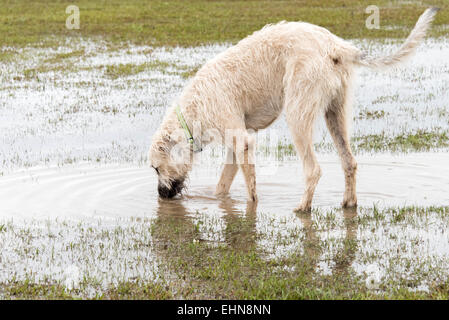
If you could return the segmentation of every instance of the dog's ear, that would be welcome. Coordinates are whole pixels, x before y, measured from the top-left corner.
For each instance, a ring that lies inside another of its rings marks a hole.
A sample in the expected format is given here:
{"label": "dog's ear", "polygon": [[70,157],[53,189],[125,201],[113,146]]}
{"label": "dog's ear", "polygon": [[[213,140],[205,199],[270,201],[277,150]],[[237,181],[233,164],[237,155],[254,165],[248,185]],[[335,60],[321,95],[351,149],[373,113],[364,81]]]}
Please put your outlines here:
{"label": "dog's ear", "polygon": [[166,143],[170,142],[171,138],[169,134],[163,134],[162,136],[162,140]]}

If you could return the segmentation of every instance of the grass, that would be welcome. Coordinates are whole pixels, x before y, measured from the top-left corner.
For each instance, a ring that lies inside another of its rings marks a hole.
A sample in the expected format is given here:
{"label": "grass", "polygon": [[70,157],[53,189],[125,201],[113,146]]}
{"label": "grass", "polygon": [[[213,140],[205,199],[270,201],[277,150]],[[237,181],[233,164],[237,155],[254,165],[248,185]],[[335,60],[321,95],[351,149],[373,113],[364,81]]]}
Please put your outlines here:
{"label": "grass", "polygon": [[381,119],[385,117],[385,116],[389,114],[383,110],[377,110],[373,111],[365,110],[360,110],[357,118],[360,119]]}
{"label": "grass", "polygon": [[[0,282],[0,296],[4,299],[236,299],[448,299],[449,295],[445,251],[434,252],[426,237],[449,225],[449,207],[404,207],[382,208],[374,206],[354,209],[315,209],[310,213],[297,213],[286,219],[271,215],[249,211],[245,214],[231,213],[221,217],[223,229],[217,232],[219,221],[207,214],[199,213],[187,217],[180,214],[160,213],[152,220],[134,220],[130,225],[124,220],[111,229],[105,228],[99,220],[97,229],[86,223],[75,224],[64,220],[20,226],[8,221],[8,228],[3,230],[16,238],[18,254],[27,256],[27,265],[33,259],[38,263],[44,263],[42,256],[58,243],[57,237],[71,238],[62,245],[68,257],[84,252],[84,247],[94,248],[85,252],[83,260],[79,260],[80,268],[84,270],[83,261],[110,259],[118,252],[125,261],[150,247],[158,262],[160,279],[156,280],[139,277],[121,280],[98,290],[98,279],[92,273],[84,273],[78,287],[69,290],[61,282],[46,278],[37,282],[31,276],[25,279],[13,278],[7,282]],[[357,265],[382,265],[385,272],[377,290],[366,286],[366,274],[357,270]],[[328,263],[331,272],[324,272],[320,265],[324,262]],[[97,258],[94,247],[101,247],[101,253]],[[418,289],[423,282],[427,284],[428,290]],[[291,219],[296,219],[300,224],[293,228]],[[35,243],[47,244],[38,251]],[[444,260],[435,260],[435,256],[444,255]],[[271,231],[260,225],[274,226]],[[73,231],[84,236],[70,236]],[[56,264],[58,259],[56,254],[51,261]],[[133,263],[126,268],[132,271]]]}
{"label": "grass", "polygon": [[[355,154],[366,152],[383,152],[398,153],[421,152],[439,150],[443,150],[449,147],[449,137],[448,132],[436,127],[434,131],[418,130],[412,133],[402,133],[395,136],[389,136],[384,133],[380,134],[370,134],[351,137],[351,147]],[[296,155],[296,150],[293,144],[287,141],[280,141],[275,147],[271,147],[263,145],[258,148],[259,154],[267,156],[273,153],[279,161]],[[329,152],[335,148],[332,143],[321,142],[314,145],[317,152]],[[383,112],[370,113],[370,116],[364,115],[364,117],[383,118]]]}
{"label": "grass", "polygon": [[[449,137],[448,132],[435,127],[435,131],[418,130],[413,133],[404,133],[394,136],[389,136],[384,133],[380,134],[370,134],[351,137],[351,147],[355,154],[366,152],[383,152],[398,153],[421,152],[439,150],[443,150],[449,147]],[[296,156],[296,151],[294,145],[286,141],[284,142],[279,142],[275,148],[270,148],[266,146],[261,146],[258,151],[263,155],[268,155],[273,152],[280,161],[285,157]],[[319,152],[328,152],[336,147],[331,144],[323,142],[314,144],[315,149]]]}
{"label": "grass", "polygon": [[189,66],[178,65],[162,61],[154,60],[153,61],[140,64],[137,65],[132,63],[114,65],[110,65],[102,66],[104,70],[104,74],[107,78],[114,79],[118,79],[124,77],[135,75],[144,72],[152,72],[156,71],[161,72],[165,74],[172,75],[180,75],[183,79],[187,79],[195,75],[199,68],[199,67],[190,68]]}
{"label": "grass", "polygon": [[447,131],[435,129],[437,130],[431,132],[419,130],[415,133],[404,133],[400,135],[392,137],[386,136],[385,134],[373,135],[367,135],[353,138],[352,143],[355,149],[359,151],[367,151],[382,152],[386,151],[393,152],[413,152],[428,151],[439,148],[445,148],[449,147],[449,136]]}
{"label": "grass", "polygon": [[318,259],[322,253],[328,249],[326,242],[320,241],[317,232],[329,231],[329,222],[335,218],[335,212],[321,214],[323,221],[330,220],[324,224],[306,223],[311,219],[309,214],[303,214],[299,217],[305,224],[305,237],[292,235],[304,248],[303,252],[295,251],[282,259],[268,260],[264,258],[264,249],[256,245],[261,235],[254,230],[255,217],[250,215],[230,217],[225,232],[225,243],[214,247],[208,241],[202,241],[196,225],[183,219],[168,217],[158,218],[152,228],[152,235],[157,241],[157,247],[171,272],[177,275],[178,281],[175,285],[182,297],[190,299],[347,299],[420,299],[449,298],[446,284],[438,284],[427,293],[408,291],[405,283],[400,283],[398,287],[383,286],[384,290],[379,292],[368,290],[363,282],[363,278],[352,270],[351,264],[358,249],[362,244],[355,235],[359,224],[371,224],[382,216],[384,223],[398,224],[413,217],[433,213],[447,215],[448,207],[418,208],[414,207],[394,208],[381,210],[374,208],[359,212],[359,216],[349,213],[344,222],[348,236],[340,240],[341,248],[334,257],[335,266],[333,275],[324,275],[316,272],[315,267]]}
{"label": "grass", "polygon": [[129,64],[125,64],[111,65],[105,66],[105,75],[113,79],[116,79],[120,77],[132,75],[137,74],[144,71],[148,69],[148,64],[146,63],[138,65],[137,65],[130,63]]}
{"label": "grass", "polygon": [[[74,37],[100,37],[116,44],[127,42],[157,46],[194,46],[207,43],[228,41],[235,42],[268,23],[273,23],[283,20],[297,21],[301,20],[323,26],[343,38],[402,38],[406,36],[424,9],[432,5],[445,9],[447,5],[446,0],[430,0],[425,3],[379,0],[374,3],[380,7],[380,19],[381,29],[367,29],[364,24],[368,16],[364,11],[373,1],[338,0],[256,1],[182,1],[178,0],[160,1],[131,0],[124,2],[119,0],[101,1],[80,0],[75,3],[80,8],[80,30],[68,30],[65,25],[66,17],[65,8],[69,5],[73,5],[73,1],[57,0],[43,0],[30,2],[26,0],[7,0],[0,8],[0,47],[18,47],[30,45],[58,46],[59,40]],[[449,19],[449,12],[443,9],[438,15],[431,36],[447,36],[447,31],[444,27]],[[388,26],[397,26],[397,28],[385,28]]]}
{"label": "grass", "polygon": [[[36,284],[29,281],[20,281],[16,282],[0,285],[0,293],[3,297],[3,299],[49,299],[53,300],[58,299],[79,299],[80,297],[77,291],[68,291],[63,285],[57,284]],[[173,298],[173,294],[164,286],[158,284],[133,282],[123,282],[101,294],[93,296],[89,298],[101,300],[108,299],[135,299],[158,300],[164,300]]]}
{"label": "grass", "polygon": [[[447,207],[410,207],[381,209],[375,207],[358,209],[357,215],[336,209],[296,215],[303,229],[291,228],[284,234],[285,224],[274,222],[275,230],[262,233],[257,225],[264,216],[249,214],[224,216],[223,239],[216,239],[217,232],[203,215],[196,214],[195,218],[160,215],[148,225],[135,224],[130,228],[103,230],[101,225],[91,227],[68,225],[59,226],[64,232],[45,233],[45,228],[31,229],[0,223],[0,237],[14,236],[18,239],[15,253],[23,259],[39,259],[52,265],[57,259],[53,251],[82,258],[93,273],[95,264],[111,265],[107,259],[120,260],[130,270],[139,263],[147,267],[150,262],[140,260],[147,255],[147,248],[153,246],[164,276],[159,282],[143,279],[123,280],[91,295],[85,292],[85,288],[96,288],[99,280],[92,275],[83,279],[81,288],[69,290],[60,282],[49,279],[37,282],[29,278],[0,283],[0,297],[6,299],[177,299],[181,298],[194,299],[449,299],[449,285],[447,280],[431,281],[446,267],[416,254],[412,258],[402,255],[409,248],[417,248],[424,239],[410,235],[407,228],[423,230],[437,223],[443,229],[449,225]],[[446,1],[406,2],[379,0],[381,30],[365,29],[366,8],[372,1],[337,0],[259,1],[95,1],[77,0],[81,13],[81,30],[65,29],[65,9],[72,1],[6,1],[0,7],[0,62],[9,62],[19,58],[18,48],[28,46],[58,47],[64,42],[81,38],[105,39],[107,48],[126,47],[129,43],[156,46],[189,46],[226,41],[234,43],[266,24],[286,20],[303,20],[323,26],[343,38],[404,38],[425,8],[433,4],[442,8],[430,33],[432,37],[446,36],[449,17]],[[420,151],[449,147],[449,136],[444,130],[408,132],[394,137],[380,134],[354,137],[352,143],[356,151],[397,152]],[[104,77],[113,80],[149,71],[176,74],[186,79],[194,75],[198,67],[175,65],[164,61],[153,60],[141,64],[125,63],[99,66]],[[77,72],[74,62],[86,56],[86,51],[76,49],[70,52],[52,54],[34,66],[27,66],[18,80],[36,79],[48,72]],[[364,283],[365,277],[352,267],[355,260],[361,263],[385,262],[389,264],[386,278],[379,290],[369,290]],[[397,247],[385,254],[379,251],[372,252],[377,230]],[[358,119],[380,119],[390,116],[387,112],[362,110]],[[281,155],[295,154],[293,144],[278,144],[275,151]],[[332,263],[332,274],[321,273],[316,266],[324,260]],[[411,279],[404,278],[393,266],[404,265],[405,270],[415,268]],[[102,106],[99,112],[115,115],[121,111],[116,107]],[[376,99],[373,104],[397,101],[398,95]],[[428,291],[412,291],[423,281],[430,280]],[[344,233],[342,237],[322,237],[335,231]],[[80,107],[75,106],[65,112],[76,114]],[[72,241],[64,234],[78,232]],[[124,260],[133,251],[135,260]],[[63,122],[58,116],[54,123]],[[283,247],[294,247],[283,252]]]}
{"label": "grass", "polygon": [[[148,220],[127,220],[111,224],[110,220],[99,220],[94,224],[84,221],[50,219],[43,221],[26,220],[22,223],[16,223],[10,220],[1,223],[0,240],[3,245],[0,263],[2,272],[0,280],[0,299],[77,299],[81,298],[100,299],[136,298],[147,299],[168,299],[173,296],[162,275],[156,274],[149,238]],[[20,265],[15,265],[15,261],[20,261]]]}
{"label": "grass", "polygon": [[49,63],[53,64],[56,63],[60,63],[64,61],[62,60],[73,58],[77,58],[82,56],[86,53],[85,52],[84,50],[77,50],[73,51],[64,53],[59,53],[55,55],[55,56],[45,60],[44,63]]}

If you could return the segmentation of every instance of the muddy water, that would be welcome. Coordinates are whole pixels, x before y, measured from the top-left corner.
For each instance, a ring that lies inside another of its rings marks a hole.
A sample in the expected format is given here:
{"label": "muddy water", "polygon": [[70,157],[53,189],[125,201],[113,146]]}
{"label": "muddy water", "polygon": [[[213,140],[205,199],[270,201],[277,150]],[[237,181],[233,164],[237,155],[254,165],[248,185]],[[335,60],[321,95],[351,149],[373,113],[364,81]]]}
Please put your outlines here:
{"label": "muddy water", "polygon": [[[282,258],[299,251],[313,259],[316,271],[322,274],[330,274],[351,269],[365,278],[366,269],[375,268],[385,282],[411,279],[425,291],[433,278],[443,282],[449,277],[449,233],[447,217],[436,214],[422,215],[409,214],[403,223],[392,223],[386,215],[378,223],[370,210],[316,211],[311,214],[296,214],[292,212],[298,203],[303,189],[301,168],[298,161],[287,161],[272,165],[258,164],[258,186],[259,202],[257,207],[247,206],[245,185],[241,176],[237,176],[229,196],[217,199],[213,194],[219,173],[219,166],[211,167],[197,166],[191,175],[187,192],[179,199],[164,201],[157,199],[157,178],[152,169],[144,167],[87,164],[52,168],[31,169],[6,175],[0,178],[0,223],[7,226],[0,234],[0,244],[4,245],[0,254],[0,284],[14,277],[19,280],[32,279],[51,279],[64,282],[67,276],[63,271],[75,265],[83,275],[101,280],[103,286],[135,278],[150,279],[160,274],[158,260],[172,259],[141,243],[159,243],[167,238],[179,239],[179,230],[199,228],[197,237],[187,231],[184,242],[205,241],[212,246],[227,245],[238,251],[254,246],[267,259]],[[443,153],[427,154],[359,156],[358,197],[360,205],[384,207],[410,205],[449,205],[449,155]],[[314,200],[314,208],[338,207],[342,199],[344,188],[343,174],[337,156],[319,155],[323,176],[318,186]],[[148,220],[158,229],[164,230],[163,239],[158,239],[158,233],[150,234]],[[345,244],[355,241],[356,245],[348,249]],[[422,272],[423,266],[429,270],[423,279]],[[170,234],[169,222],[176,226]],[[317,250],[316,244],[322,244],[323,250]],[[149,219],[133,219],[145,216]],[[92,291],[104,290],[96,287]],[[362,220],[353,219],[358,215]]]}
{"label": "muddy water", "polygon": [[[174,201],[161,201],[157,198],[155,173],[144,166],[85,164],[52,168],[21,170],[51,160],[52,164],[78,163],[84,159],[101,159],[106,162],[139,163],[145,160],[151,135],[158,126],[166,107],[174,99],[186,82],[182,75],[187,70],[192,70],[225,49],[229,44],[190,48],[163,48],[135,47],[112,52],[101,43],[83,42],[61,45],[59,53],[46,48],[27,48],[24,60],[7,63],[0,77],[1,124],[0,145],[0,241],[0,284],[12,279],[64,279],[63,272],[73,265],[78,266],[82,274],[110,283],[135,278],[150,279],[153,272],[159,273],[154,259],[157,254],[142,244],[156,240],[148,231],[148,220],[127,218],[146,216],[155,224],[164,225],[166,217],[177,216],[179,224],[200,226],[200,240],[232,245],[236,249],[242,249],[257,238],[257,247],[270,256],[278,257],[298,249],[315,258],[322,274],[351,267],[360,274],[372,263],[389,279],[411,279],[423,285],[435,281],[445,283],[449,276],[449,224],[447,216],[435,213],[427,215],[409,214],[404,222],[392,223],[389,216],[378,222],[373,217],[372,210],[332,211],[334,217],[326,223],[327,211],[296,215],[291,211],[299,203],[303,188],[300,162],[259,163],[257,181],[259,199],[258,208],[247,208],[245,186],[239,174],[228,197],[217,199],[213,194],[219,175],[219,166],[197,166],[192,173],[186,195]],[[382,135],[393,137],[415,133],[419,130],[434,132],[447,128],[448,120],[445,106],[448,99],[449,76],[447,55],[449,50],[447,41],[428,39],[408,66],[399,72],[379,73],[361,69],[357,87],[353,136]],[[358,197],[360,206],[449,205],[449,154],[429,153],[398,156],[385,155],[359,156]],[[344,179],[337,156],[319,155],[323,176],[318,186],[313,204],[315,208],[338,207],[343,197]],[[16,74],[60,53],[83,50],[90,58],[77,60],[69,83],[64,72],[41,73],[38,79],[16,81]],[[154,70],[112,80],[98,66],[133,63],[140,64],[150,61],[162,62],[173,67],[175,72]],[[376,43],[356,43],[374,56],[397,50],[399,44]],[[332,143],[323,122],[317,128],[317,143]],[[281,137],[291,137],[282,119],[272,125]],[[357,246],[341,261],[345,240],[357,240]],[[325,250],[315,253],[307,243],[322,243]],[[105,105],[119,113],[104,111]],[[362,219],[356,223],[352,218],[355,214]],[[367,115],[385,112],[378,118]],[[231,227],[240,221],[245,227]],[[24,218],[12,221],[11,217]]]}
{"label": "muddy water", "polygon": [[[158,200],[156,188],[157,182],[156,176],[150,168],[113,165],[102,166],[85,164],[60,168],[31,169],[7,175],[0,178],[0,217],[123,217],[146,216],[150,217],[165,211],[192,213],[196,212],[235,213],[246,211],[246,190],[242,176],[238,175],[232,187],[229,197],[218,199],[213,194],[219,175],[219,166],[208,168],[195,168],[190,177],[185,195],[178,199],[167,201]],[[368,206],[375,204],[380,206],[427,205],[449,205],[449,155],[444,153],[434,154],[415,154],[395,156],[387,155],[359,156],[358,189],[359,205]],[[296,161],[290,161],[268,166],[260,164],[258,168],[257,184],[259,197],[257,211],[269,213],[291,212],[299,202],[303,187],[300,163]],[[314,200],[314,207],[334,207],[339,205],[342,199],[344,188],[344,178],[337,156],[321,155],[319,160],[323,170],[323,176],[317,188]]]}

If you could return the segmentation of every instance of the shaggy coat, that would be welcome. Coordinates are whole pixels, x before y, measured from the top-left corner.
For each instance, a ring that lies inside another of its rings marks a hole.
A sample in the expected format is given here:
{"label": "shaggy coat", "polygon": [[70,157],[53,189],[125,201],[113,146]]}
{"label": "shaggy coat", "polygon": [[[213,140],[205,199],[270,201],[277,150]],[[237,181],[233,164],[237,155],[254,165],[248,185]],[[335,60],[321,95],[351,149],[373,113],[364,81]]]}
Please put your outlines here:
{"label": "shaggy coat", "polygon": [[357,164],[352,154],[349,143],[348,122],[351,118],[351,90],[354,67],[384,68],[400,63],[412,54],[424,37],[438,9],[432,8],[424,12],[404,44],[397,52],[389,56],[378,58],[369,58],[353,45],[336,36],[324,28],[304,22],[283,22],[267,26],[244,39],[206,63],[184,89],[179,99],[167,112],[159,129],[154,135],[150,152],[150,162],[159,175],[159,193],[161,197],[172,197],[181,191],[185,179],[191,167],[190,160],[183,163],[173,161],[169,154],[178,141],[173,136],[181,127],[174,108],[178,105],[189,128],[193,127],[195,121],[200,121],[202,131],[212,129],[224,138],[227,130],[242,130],[246,146],[237,150],[235,142],[227,143],[230,155],[242,162],[225,164],[216,192],[220,194],[227,193],[240,165],[247,185],[248,200],[257,201],[254,164],[247,161],[252,149],[252,141],[247,131],[268,128],[284,110],[296,149],[303,162],[305,190],[297,210],[310,210],[314,191],[322,172],[314,154],[312,140],[312,131],[317,115],[324,114],[327,125],[342,161],[342,166],[345,173],[345,188],[343,207],[356,206],[356,176]]}

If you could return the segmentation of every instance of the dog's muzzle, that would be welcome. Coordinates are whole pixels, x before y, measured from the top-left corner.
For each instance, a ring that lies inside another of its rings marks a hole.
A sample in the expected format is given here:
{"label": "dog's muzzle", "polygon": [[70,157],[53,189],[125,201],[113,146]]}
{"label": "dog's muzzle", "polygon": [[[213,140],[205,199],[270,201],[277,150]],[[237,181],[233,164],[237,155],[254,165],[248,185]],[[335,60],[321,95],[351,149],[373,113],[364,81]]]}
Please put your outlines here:
{"label": "dog's muzzle", "polygon": [[181,192],[184,186],[183,184],[184,180],[171,180],[168,187],[160,182],[158,184],[158,192],[160,197],[163,198],[167,199],[172,198]]}

